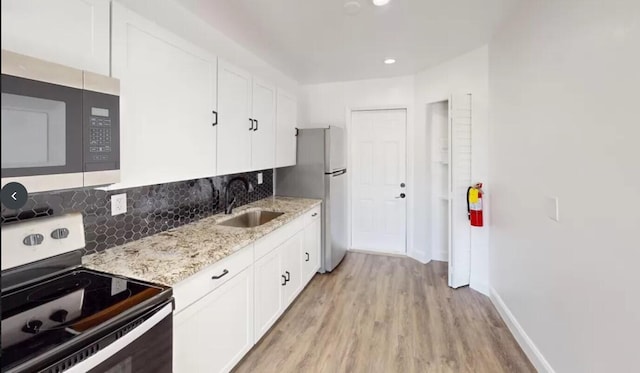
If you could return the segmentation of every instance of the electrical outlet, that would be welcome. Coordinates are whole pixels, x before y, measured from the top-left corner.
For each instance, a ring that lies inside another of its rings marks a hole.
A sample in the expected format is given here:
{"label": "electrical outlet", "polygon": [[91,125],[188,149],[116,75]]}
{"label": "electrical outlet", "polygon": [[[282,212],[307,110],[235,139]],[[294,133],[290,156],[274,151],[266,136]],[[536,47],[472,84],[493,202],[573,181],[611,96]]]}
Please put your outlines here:
{"label": "electrical outlet", "polygon": [[257,183],[260,184],[258,185],[263,184],[263,172],[262,174],[261,172],[257,174]]}
{"label": "electrical outlet", "polygon": [[126,213],[127,209],[126,197],[126,193],[121,193],[123,194],[112,195],[111,198],[111,215],[113,216],[122,214]]}

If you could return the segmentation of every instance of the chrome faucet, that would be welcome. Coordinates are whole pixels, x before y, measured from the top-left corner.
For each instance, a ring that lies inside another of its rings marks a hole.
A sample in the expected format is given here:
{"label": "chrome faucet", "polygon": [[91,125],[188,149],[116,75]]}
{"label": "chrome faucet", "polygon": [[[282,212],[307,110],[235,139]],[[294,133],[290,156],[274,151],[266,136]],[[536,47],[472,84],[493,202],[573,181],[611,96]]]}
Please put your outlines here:
{"label": "chrome faucet", "polygon": [[229,199],[231,191],[231,187],[234,182],[238,181],[242,182],[247,192],[252,192],[252,186],[246,178],[241,176],[238,176],[233,178],[226,183],[225,190],[225,214],[231,214],[236,201],[236,197],[233,193],[231,199]]}

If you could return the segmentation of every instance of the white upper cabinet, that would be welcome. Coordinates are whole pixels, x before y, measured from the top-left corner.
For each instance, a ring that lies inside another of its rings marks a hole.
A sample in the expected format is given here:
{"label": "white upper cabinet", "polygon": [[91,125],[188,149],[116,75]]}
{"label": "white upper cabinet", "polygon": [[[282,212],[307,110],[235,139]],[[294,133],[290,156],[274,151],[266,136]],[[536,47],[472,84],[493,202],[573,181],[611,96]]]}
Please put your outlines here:
{"label": "white upper cabinet", "polygon": [[[218,137],[218,175],[273,168],[276,167],[276,158],[279,151],[276,136],[280,136],[280,124],[276,125],[277,118],[276,101],[279,96],[276,88],[272,85],[227,62],[220,61],[218,67],[218,102],[219,114]],[[290,96],[286,96],[283,112],[283,122],[290,127],[288,131],[282,131],[283,139],[288,137],[289,141],[282,140],[284,148],[281,158],[289,158],[281,163],[288,165],[295,164],[295,130],[294,125],[295,119],[295,101]]]}
{"label": "white upper cabinet", "polygon": [[1,34],[2,48],[30,56],[109,76],[109,34],[110,0],[105,0],[1,0]]}
{"label": "white upper cabinet", "polygon": [[251,168],[255,170],[265,169],[274,167],[275,157],[275,126],[276,92],[276,88],[255,78],[253,80],[253,106],[252,119],[254,119],[254,129],[252,135],[252,155]]}
{"label": "white upper cabinet", "polygon": [[120,5],[114,2],[112,20],[112,60],[113,76],[121,80],[121,161],[122,183],[111,188],[117,188],[164,183],[212,176],[216,175],[216,137],[217,133],[216,82],[217,61],[216,57],[184,40]]}
{"label": "white upper cabinet", "polygon": [[218,67],[218,109],[219,114],[218,123],[218,143],[217,147],[218,157],[218,174],[222,175],[251,170],[252,155],[251,150],[251,143],[254,123],[251,119],[252,78],[250,74],[243,70],[221,60]]}
{"label": "white upper cabinet", "polygon": [[275,167],[281,167],[296,165],[296,133],[297,111],[297,103],[295,97],[278,89],[277,96],[276,131],[276,142]]}

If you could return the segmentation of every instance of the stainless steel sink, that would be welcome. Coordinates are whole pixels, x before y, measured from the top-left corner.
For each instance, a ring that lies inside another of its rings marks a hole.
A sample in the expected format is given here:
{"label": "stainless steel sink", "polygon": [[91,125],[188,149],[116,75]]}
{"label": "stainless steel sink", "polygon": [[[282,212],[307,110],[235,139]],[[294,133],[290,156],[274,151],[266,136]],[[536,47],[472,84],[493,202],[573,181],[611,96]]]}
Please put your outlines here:
{"label": "stainless steel sink", "polygon": [[245,228],[250,228],[260,226],[284,214],[283,212],[276,212],[260,210],[251,210],[253,211],[248,211],[242,214],[221,222],[217,225],[225,226]]}

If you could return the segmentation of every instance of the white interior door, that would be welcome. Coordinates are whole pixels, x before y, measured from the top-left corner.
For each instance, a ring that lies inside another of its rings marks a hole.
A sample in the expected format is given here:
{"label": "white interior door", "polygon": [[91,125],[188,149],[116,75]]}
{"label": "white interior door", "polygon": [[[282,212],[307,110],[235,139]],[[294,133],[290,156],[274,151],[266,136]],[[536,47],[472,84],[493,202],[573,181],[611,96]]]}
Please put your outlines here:
{"label": "white interior door", "polygon": [[406,214],[407,204],[406,187],[400,186],[406,182],[406,110],[391,110],[353,111],[351,124],[352,166],[352,248],[383,253],[397,253],[404,254],[406,250]]}
{"label": "white interior door", "polygon": [[471,183],[471,131],[472,127],[471,106],[471,94],[461,94],[452,96],[449,101],[449,138],[450,142],[449,151],[449,176],[450,180],[449,185],[450,189],[449,216],[449,286],[456,288],[470,284],[471,229],[467,215],[466,192]]}

